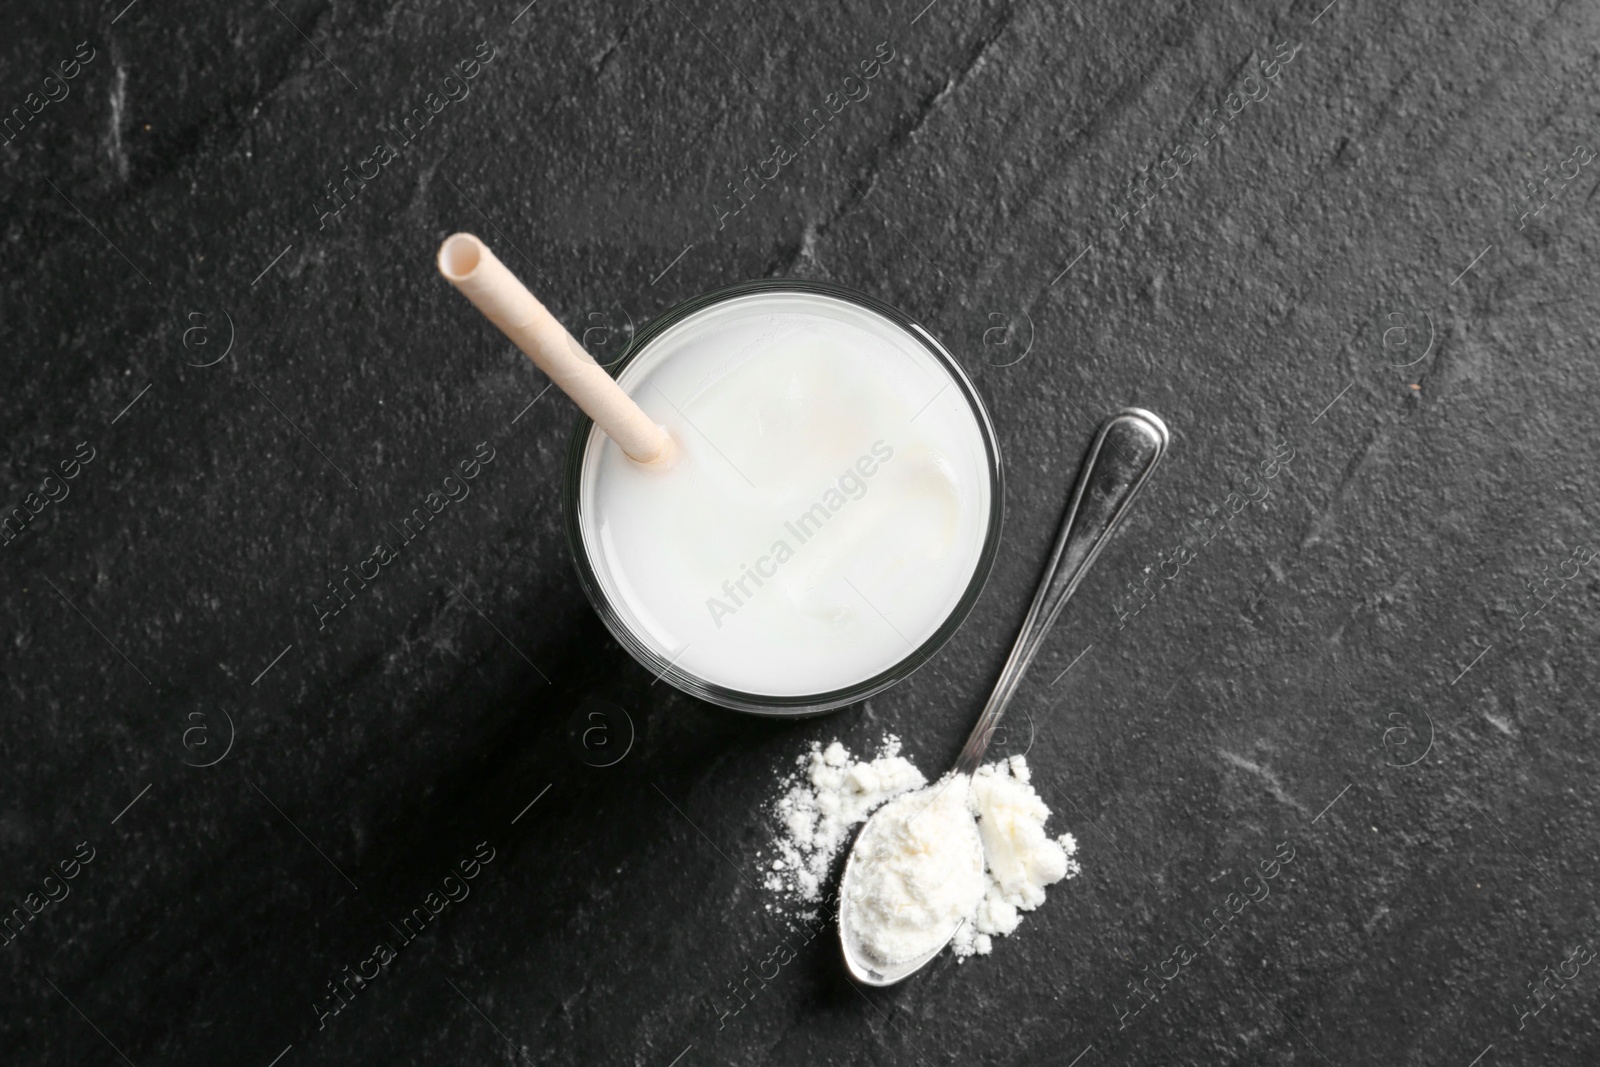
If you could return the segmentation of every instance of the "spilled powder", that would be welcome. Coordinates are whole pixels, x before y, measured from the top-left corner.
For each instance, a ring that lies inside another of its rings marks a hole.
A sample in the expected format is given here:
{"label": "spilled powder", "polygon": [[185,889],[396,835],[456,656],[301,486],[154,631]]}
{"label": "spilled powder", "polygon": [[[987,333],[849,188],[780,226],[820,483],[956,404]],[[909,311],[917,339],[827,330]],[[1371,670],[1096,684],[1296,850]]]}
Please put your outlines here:
{"label": "spilled powder", "polygon": [[1044,903],[1046,887],[1080,873],[1072,834],[1052,838],[1044,831],[1050,810],[1030,784],[1030,770],[1021,755],[982,766],[970,781],[949,775],[932,785],[901,753],[898,738],[886,736],[875,759],[857,761],[837,740],[825,748],[817,744],[797,761],[798,770],[783,780],[774,811],[779,826],[764,883],[782,902],[804,906],[821,900],[843,851],[851,844],[855,828],[880,807],[888,804],[854,870],[849,891],[855,923],[848,935],[869,955],[885,965],[914,958],[938,946],[955,931],[950,947],[958,957],[991,952],[994,937],[1014,933],[1024,913]]}
{"label": "spilled powder", "polygon": [[1077,875],[1082,870],[1075,857],[1078,843],[1068,832],[1052,840],[1043,828],[1050,815],[1049,808],[1030,784],[1030,771],[1021,755],[980,767],[974,776],[971,789],[971,809],[977,817],[986,865],[987,888],[971,924],[970,948],[965,948],[966,928],[957,935],[954,950],[957,955],[989,953],[994,935],[1009,935],[1017,929],[1022,911],[1032,911],[1045,902],[1045,887]]}
{"label": "spilled powder", "polygon": [[923,775],[901,755],[899,738],[886,735],[876,760],[855,761],[837,740],[825,748],[816,743],[797,761],[801,769],[783,780],[784,791],[774,807],[781,827],[773,845],[778,855],[770,862],[764,886],[788,899],[808,903],[818,902],[835,860],[851,840],[853,828],[887,800],[926,784]]}

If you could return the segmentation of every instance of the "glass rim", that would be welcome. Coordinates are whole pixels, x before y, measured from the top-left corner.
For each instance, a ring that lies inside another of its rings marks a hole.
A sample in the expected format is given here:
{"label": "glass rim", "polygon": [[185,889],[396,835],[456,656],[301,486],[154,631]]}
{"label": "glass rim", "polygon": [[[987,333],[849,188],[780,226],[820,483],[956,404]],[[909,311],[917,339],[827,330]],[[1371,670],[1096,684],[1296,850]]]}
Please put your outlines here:
{"label": "glass rim", "polygon": [[563,494],[564,524],[570,551],[581,587],[609,632],[635,660],[682,692],[732,710],[769,717],[796,717],[822,713],[870,698],[909,677],[943,647],[966,620],[986,583],[998,552],[1004,509],[1004,477],[997,437],[987,410],[966,372],[934,336],[906,313],[869,295],[834,283],[800,279],[760,279],[721,287],[684,300],[636,331],[619,359],[608,367],[614,379],[658,336],[692,314],[726,301],[753,294],[787,292],[814,294],[838,299],[879,314],[917,340],[949,375],[975,418],[988,460],[991,503],[983,544],[968,584],[947,616],[922,643],[884,670],[849,686],[819,693],[781,696],[743,692],[714,683],[683,670],[642,641],[613,605],[598,576],[584,540],[580,513],[583,467],[594,423],[581,411],[567,448]]}

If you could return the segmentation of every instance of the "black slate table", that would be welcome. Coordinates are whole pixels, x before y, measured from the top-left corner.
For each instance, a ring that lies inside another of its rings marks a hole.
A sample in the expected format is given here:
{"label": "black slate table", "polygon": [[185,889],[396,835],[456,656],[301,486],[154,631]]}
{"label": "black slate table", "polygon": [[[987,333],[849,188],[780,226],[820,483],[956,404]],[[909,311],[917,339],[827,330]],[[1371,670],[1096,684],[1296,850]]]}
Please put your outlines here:
{"label": "black slate table", "polygon": [[[1,50],[5,472],[0,817],[0,1059],[9,1064],[712,1064],[716,1063],[1585,1064],[1597,1059],[1596,610],[1595,270],[1596,8],[1567,3],[1004,4],[737,5],[723,2],[115,2],[12,5]],[[434,272],[439,239],[459,229],[480,233],[603,361],[677,300],[749,277],[828,278],[897,304],[945,340],[984,395],[1002,440],[1008,481],[1003,551],[973,617],[926,670],[869,703],[809,722],[758,721],[697,702],[654,680],[611,641],[577,587],[560,519],[560,472],[575,409]],[[845,981],[833,941],[773,918],[757,878],[775,780],[813,740],[867,748],[892,731],[927,771],[949,762],[1003,660],[1095,422],[1128,403],[1158,411],[1174,430],[1173,453],[1056,630],[1019,697],[1001,751],[1022,752],[1085,867],[988,958],[941,962],[901,988],[868,992]],[[330,588],[462,461],[486,454],[480,477],[355,598],[330,600]]]}

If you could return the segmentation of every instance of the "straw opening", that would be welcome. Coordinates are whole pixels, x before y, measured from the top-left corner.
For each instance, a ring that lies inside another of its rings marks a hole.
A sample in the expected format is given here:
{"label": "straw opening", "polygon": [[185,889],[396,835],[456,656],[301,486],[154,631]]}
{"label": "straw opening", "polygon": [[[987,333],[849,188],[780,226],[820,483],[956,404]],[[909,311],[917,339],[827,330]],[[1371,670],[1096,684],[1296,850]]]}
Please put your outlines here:
{"label": "straw opening", "polygon": [[442,273],[453,282],[464,280],[471,275],[481,261],[481,252],[483,247],[479,239],[469,234],[456,234],[449,238],[440,249],[439,258],[439,266]]}

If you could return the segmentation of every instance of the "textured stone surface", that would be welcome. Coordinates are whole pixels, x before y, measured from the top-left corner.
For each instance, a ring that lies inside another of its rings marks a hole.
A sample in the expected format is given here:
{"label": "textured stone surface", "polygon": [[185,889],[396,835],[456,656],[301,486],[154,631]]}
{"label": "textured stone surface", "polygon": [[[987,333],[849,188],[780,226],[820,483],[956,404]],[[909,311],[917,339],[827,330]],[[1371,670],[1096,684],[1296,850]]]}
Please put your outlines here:
{"label": "textured stone surface", "polygon": [[[18,909],[84,841],[94,857],[0,954],[0,1060],[22,1064],[679,1063],[1590,1063],[1600,1054],[1596,977],[1545,978],[1594,934],[1596,564],[1578,567],[1595,534],[1594,168],[1574,148],[1597,145],[1596,10],[1579,4],[998,4],[465,3],[118,3],[8,10],[0,107],[40,108],[1,148],[6,513],[86,441],[94,457],[1,553],[0,905]],[[576,585],[561,527],[559,473],[574,409],[434,274],[433,250],[454,229],[479,231],[604,358],[675,301],[737,279],[788,275],[838,280],[900,305],[949,343],[990,405],[1007,460],[1006,543],[974,616],[931,666],[869,705],[800,724],[743,719],[657,685],[606,636]],[[830,933],[807,945],[735,1016],[729,986],[760,970],[784,934],[754,883],[774,779],[812,739],[866,746],[891,729],[927,771],[951,760],[1005,655],[1095,421],[1130,402],[1156,409],[1174,429],[1173,455],[1067,612],[1019,696],[1007,745],[1028,755],[1086,867],[988,959],[941,962],[902,988],[865,994],[844,981]],[[483,441],[496,458],[379,579],[319,632],[313,601]],[[321,1028],[314,1005],[483,841],[494,857],[434,922]],[[325,189],[483,43],[491,60],[336,216]],[[727,190],[885,41],[894,59],[737,215]],[[1202,948],[1200,926],[1283,841],[1294,858]],[[1579,171],[1536,216],[1524,182]],[[1274,478],[1249,480],[1283,445],[1294,457]],[[1190,524],[1239,508],[1210,540]],[[1555,1001],[1519,1019],[1541,978]],[[82,41],[87,64],[47,86]]]}

